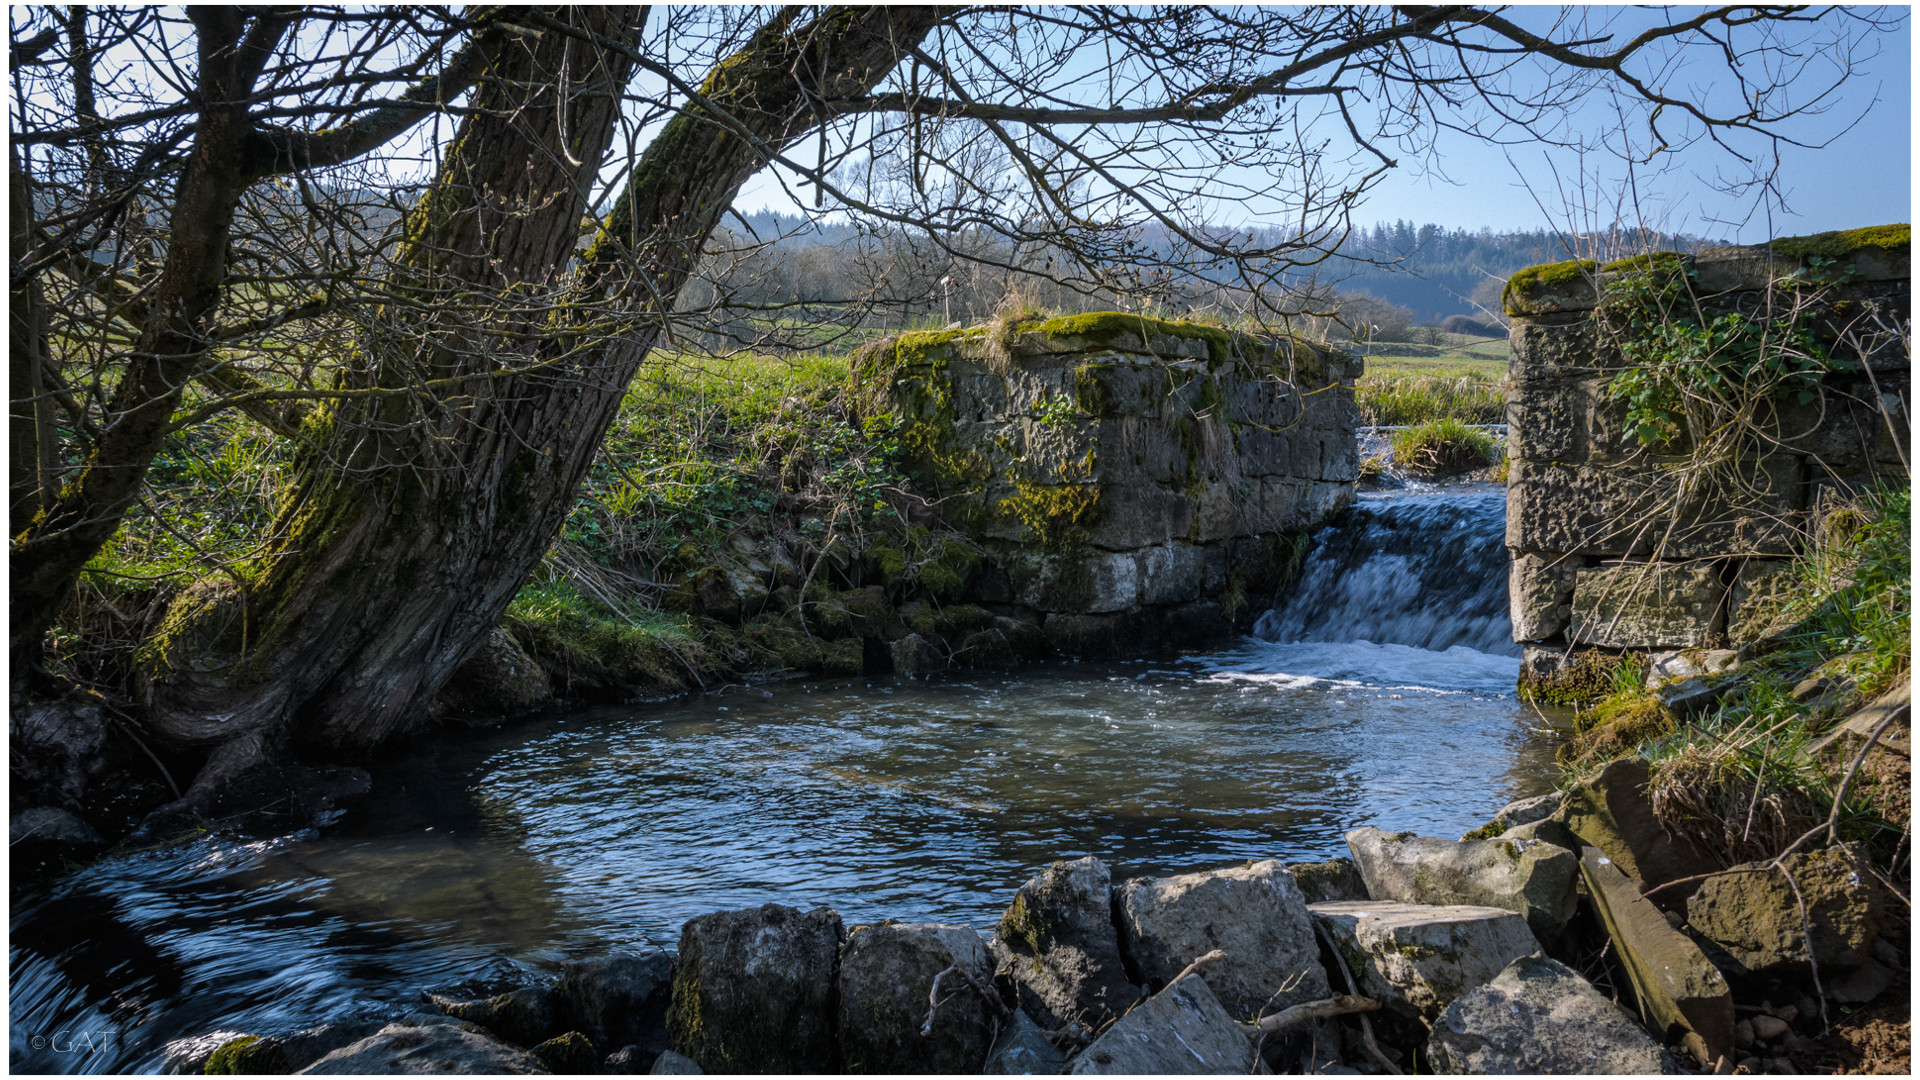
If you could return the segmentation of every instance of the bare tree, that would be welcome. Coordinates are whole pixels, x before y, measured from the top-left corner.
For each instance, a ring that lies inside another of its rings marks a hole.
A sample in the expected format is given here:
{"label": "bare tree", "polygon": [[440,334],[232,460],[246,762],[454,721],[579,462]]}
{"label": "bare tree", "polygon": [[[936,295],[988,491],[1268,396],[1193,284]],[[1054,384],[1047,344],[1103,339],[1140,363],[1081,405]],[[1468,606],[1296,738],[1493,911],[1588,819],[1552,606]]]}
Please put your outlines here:
{"label": "bare tree", "polygon": [[[1298,286],[1346,237],[1352,208],[1402,160],[1436,157],[1446,138],[1579,142],[1575,105],[1597,91],[1617,95],[1643,128],[1633,146],[1781,138],[1781,122],[1825,103],[1882,22],[1862,12],[1740,6],[1630,17],[1598,10],[1509,12],[1470,7],[502,9],[471,17],[447,9],[13,10],[13,658],[24,672],[57,607],[138,500],[155,452],[172,431],[234,409],[301,448],[280,516],[253,555],[182,592],[142,654],[139,683],[154,729],[176,743],[217,748],[183,809],[202,805],[234,771],[289,744],[352,752],[420,724],[440,687],[485,635],[559,527],[627,383],[661,337],[692,328],[767,330],[751,232],[716,232],[746,180],[765,169],[819,217],[889,241],[873,257],[912,252],[911,273],[882,291],[804,297],[810,312],[887,302],[931,310],[935,279],[1040,280],[1063,295],[1138,301],[1234,294],[1253,317],[1283,321],[1301,313]],[[1699,100],[1667,89],[1678,65],[1712,62],[1734,89]]]}

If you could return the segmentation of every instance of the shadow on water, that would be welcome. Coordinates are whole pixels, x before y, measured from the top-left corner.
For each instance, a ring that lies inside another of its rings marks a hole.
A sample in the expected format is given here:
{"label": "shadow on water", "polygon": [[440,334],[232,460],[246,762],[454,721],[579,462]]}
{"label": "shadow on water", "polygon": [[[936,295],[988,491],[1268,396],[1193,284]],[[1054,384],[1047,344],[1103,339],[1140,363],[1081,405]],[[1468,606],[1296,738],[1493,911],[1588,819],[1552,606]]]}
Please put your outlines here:
{"label": "shadow on water", "polygon": [[[332,832],[247,845],[221,840],[99,864],[13,917],[13,1068],[26,1072],[158,1069],[165,1040],[222,1029],[263,1033],[405,1008],[425,989],[500,986],[571,956],[618,946],[672,945],[689,916],[768,902],[834,905],[850,923],[890,916],[992,925],[1019,883],[1052,859],[1097,854],[1121,877],[1209,867],[1251,858],[1320,859],[1343,852],[1342,832],[1361,823],[1453,836],[1477,825],[1504,802],[1550,783],[1554,740],[1511,695],[1517,659],[1438,638],[1432,622],[1395,623],[1424,641],[1396,643],[1390,628],[1330,609],[1367,640],[1248,639],[1225,653],[1148,662],[1066,666],[932,684],[891,681],[739,688],[669,705],[594,709],[423,745],[376,767],[375,798]],[[104,1047],[33,1045],[58,1030],[119,1033]],[[1413,509],[1395,517],[1458,534],[1463,518]],[[1483,616],[1467,614],[1459,636],[1486,645]],[[1397,540],[1350,531],[1392,559]],[[1323,538],[1314,559],[1348,558]]]}

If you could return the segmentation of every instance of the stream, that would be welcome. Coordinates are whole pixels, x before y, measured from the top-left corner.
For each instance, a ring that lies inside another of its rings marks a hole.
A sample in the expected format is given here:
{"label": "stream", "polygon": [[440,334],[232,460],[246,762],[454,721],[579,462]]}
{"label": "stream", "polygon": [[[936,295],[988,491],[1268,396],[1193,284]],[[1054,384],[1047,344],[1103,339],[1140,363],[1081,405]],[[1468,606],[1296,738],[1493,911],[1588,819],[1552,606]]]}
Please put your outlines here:
{"label": "stream", "polygon": [[1119,879],[1207,868],[1259,857],[1308,862],[1344,854],[1343,831],[1362,824],[1457,837],[1511,799],[1550,787],[1557,737],[1512,696],[1519,660],[1507,633],[1502,494],[1475,489],[1365,497],[1318,537],[1290,599],[1225,651],[917,682],[883,678],[741,686],[679,702],[568,711],[510,727],[424,741],[374,767],[374,795],[333,828],[255,842],[220,839],[97,863],[11,913],[11,1067],[26,1072],[158,1071],[168,1040],[220,1030],[270,1034],[339,1019],[391,1014],[417,1004],[421,991],[492,992],[576,957],[618,948],[673,948],[683,921],[703,912],[769,903],[835,906],[850,925],[880,918],[966,922],[989,931],[1020,883],[1051,860],[1097,854]]}

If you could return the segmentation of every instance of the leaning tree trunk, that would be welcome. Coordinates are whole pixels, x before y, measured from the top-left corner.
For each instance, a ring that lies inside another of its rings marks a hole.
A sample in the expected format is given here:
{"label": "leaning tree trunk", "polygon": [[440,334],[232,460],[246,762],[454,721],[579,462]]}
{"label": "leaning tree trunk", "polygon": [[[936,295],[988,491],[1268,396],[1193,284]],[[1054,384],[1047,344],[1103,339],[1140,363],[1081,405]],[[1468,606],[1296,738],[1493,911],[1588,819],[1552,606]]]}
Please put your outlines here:
{"label": "leaning tree trunk", "polygon": [[[176,740],[252,747],[283,737],[323,751],[356,751],[424,724],[444,683],[493,627],[564,521],[575,493],[659,324],[695,265],[702,246],[742,184],[765,163],[766,147],[785,148],[822,120],[819,101],[867,92],[938,19],[932,9],[831,9],[802,26],[790,8],[716,69],[687,110],[669,122],[643,155],[600,235],[575,268],[572,295],[603,316],[610,298],[632,297],[622,333],[597,337],[563,304],[538,334],[539,361],[520,348],[503,357],[475,347],[489,328],[390,319],[390,341],[372,348],[409,357],[371,364],[373,385],[398,386],[404,371],[459,378],[459,387],[446,394],[350,398],[325,419],[324,451],[307,457],[276,531],[281,535],[245,588],[210,579],[182,596],[145,652],[145,693],[155,725]],[[443,297],[459,275],[475,279],[475,293],[552,281],[573,250],[585,193],[611,128],[614,103],[604,98],[558,110],[521,107],[508,123],[490,113],[470,120],[416,217],[410,268]],[[557,153],[563,132],[574,141],[591,129],[600,143]],[[218,783],[218,752],[196,789]],[[534,49],[545,55],[561,37],[549,30]],[[542,55],[550,79],[560,58]]]}

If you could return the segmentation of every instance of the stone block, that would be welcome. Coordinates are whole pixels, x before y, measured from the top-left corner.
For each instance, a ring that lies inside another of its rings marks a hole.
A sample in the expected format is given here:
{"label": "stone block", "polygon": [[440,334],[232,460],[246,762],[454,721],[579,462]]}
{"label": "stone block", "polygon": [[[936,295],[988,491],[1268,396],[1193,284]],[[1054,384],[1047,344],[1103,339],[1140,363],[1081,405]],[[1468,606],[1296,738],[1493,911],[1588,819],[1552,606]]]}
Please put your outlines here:
{"label": "stone block", "polygon": [[1513,639],[1517,642],[1541,641],[1561,633],[1570,619],[1576,573],[1583,565],[1578,557],[1548,552],[1514,553],[1509,569],[1509,600]]}
{"label": "stone block", "polygon": [[1074,373],[1076,398],[1082,411],[1104,418],[1121,417],[1156,418],[1171,389],[1168,372],[1161,366],[1118,354],[1111,354],[1079,364]]}
{"label": "stone block", "polygon": [[1361,993],[1406,1016],[1433,1019],[1453,1000],[1490,981],[1513,960],[1537,952],[1540,946],[1520,915],[1502,909],[1472,906],[1429,906],[1386,901],[1340,901],[1308,905],[1314,920],[1325,930],[1359,983]]}
{"label": "stone block", "polygon": [[1111,910],[1109,871],[1101,861],[1090,856],[1070,862],[1058,862],[1022,885],[989,942],[999,977],[1011,983],[1017,1005],[1050,1031],[1076,1025],[1090,1033],[1137,1001],[1139,991],[1126,979]]}
{"label": "stone block", "polygon": [[1886,911],[1883,894],[1864,861],[1843,847],[1788,855],[1782,862],[1786,875],[1767,862],[1741,864],[1703,883],[1687,901],[1687,925],[1728,952],[1745,970],[1735,973],[1801,979],[1809,974],[1809,943],[1794,885],[1806,904],[1806,917],[1812,928],[1811,953],[1823,972],[1851,970],[1867,962]]}
{"label": "stone block", "polygon": [[1293,864],[1287,868],[1308,904],[1338,901],[1371,899],[1355,864],[1351,859],[1343,857],[1316,863]]}
{"label": "stone block", "polygon": [[1575,786],[1569,793],[1561,819],[1569,830],[1587,844],[1598,847],[1621,871],[1651,887],[1694,874],[1712,863],[1710,855],[1684,838],[1669,834],[1654,815],[1649,792],[1650,770],[1645,758],[1629,757],[1612,761],[1594,778]]}
{"label": "stone block", "polygon": [[1053,651],[1065,656],[1082,660],[1107,660],[1137,656],[1142,650],[1156,647],[1162,642],[1161,627],[1153,616],[1145,612],[1132,611],[1112,614],[1052,614],[1047,617],[1041,628],[1047,642]]}
{"label": "stone block", "polygon": [[1571,969],[1543,955],[1517,958],[1494,979],[1451,1003],[1435,1022],[1427,1044],[1427,1056],[1435,1073],[1480,1075],[1573,1074],[1643,1075],[1670,1072],[1672,1063],[1660,1046],[1630,1017]]}
{"label": "stone block", "polygon": [[1277,428],[1294,424],[1301,418],[1303,411],[1300,394],[1293,385],[1279,378],[1256,378],[1244,377],[1235,381],[1228,399],[1232,419],[1243,425]]}
{"label": "stone block", "polygon": [[1514,318],[1591,310],[1599,301],[1597,266],[1590,260],[1578,260],[1527,268],[1516,273],[1510,278],[1502,299],[1506,314]]}
{"label": "stone block", "polygon": [[1791,554],[1806,495],[1801,477],[1802,458],[1778,453],[1747,469],[1739,481],[1737,502],[1724,497],[1732,488],[1722,485],[1721,494],[1681,500],[1676,493],[1688,463],[1680,460],[1645,463],[1564,465],[1516,460],[1509,465],[1507,545],[1515,549],[1618,556],[1646,554],[1658,549],[1664,558]]}
{"label": "stone block", "polygon": [[1100,420],[1093,478],[1110,490],[1119,485],[1167,484],[1183,479],[1189,466],[1187,451],[1166,427],[1149,418],[1125,416]]}
{"label": "stone block", "polygon": [[1204,577],[1204,548],[1178,541],[1145,549],[1136,554],[1139,561],[1139,601],[1150,606],[1191,602],[1200,596]]}
{"label": "stone block", "polygon": [[1206,982],[1233,1017],[1249,1020],[1262,1012],[1327,997],[1331,992],[1303,895],[1283,864],[1270,860],[1242,867],[1156,879],[1132,879],[1117,888],[1114,903],[1122,951],[1151,990],[1164,987],[1194,960],[1218,948],[1227,956],[1204,970]]}
{"label": "stone block", "polygon": [[1505,419],[1508,426],[1507,452],[1510,458],[1547,462],[1578,463],[1585,458],[1585,439],[1591,392],[1587,380],[1557,379],[1509,383],[1505,396]]}
{"label": "stone block", "polygon": [[1135,607],[1141,600],[1140,564],[1134,553],[1090,551],[1070,554],[1046,554],[1024,553],[1008,560],[1008,571],[1017,603],[1042,611],[1084,614],[1097,614],[1123,611]]}
{"label": "stone block", "polygon": [[1023,416],[1030,418],[1038,416],[1051,402],[1064,398],[1071,399],[1074,389],[1071,370],[1055,367],[1038,367],[1020,364],[1009,371],[1004,377],[1004,384],[1007,415],[1003,419]]}
{"label": "stone block", "polygon": [[1773,633],[1786,629],[1782,615],[1785,603],[1791,595],[1796,576],[1791,563],[1783,560],[1746,560],[1740,567],[1731,590],[1731,604],[1727,624],[1728,639],[1735,647],[1751,644]]}
{"label": "stone block", "polygon": [[1510,378],[1523,385],[1538,381],[1609,375],[1621,365],[1616,352],[1604,339],[1590,318],[1583,315],[1516,319],[1510,335]]}
{"label": "stone block", "polygon": [[[1236,630],[1234,619],[1229,617],[1221,605],[1213,600],[1200,600],[1163,609],[1159,612],[1160,621],[1158,642],[1167,646],[1199,646],[1234,634]],[[1136,642],[1133,650],[1136,655],[1142,647]],[[1241,616],[1250,618],[1242,608]]]}
{"label": "stone block", "polygon": [[1442,906],[1457,905],[1497,908],[1514,912],[1524,917],[1537,940],[1555,942],[1574,911],[1577,858],[1571,851],[1547,843],[1512,840],[1456,841],[1385,832],[1369,827],[1349,831],[1345,837],[1370,897],[1377,900]]}
{"label": "stone block", "polygon": [[992,962],[982,939],[967,925],[901,924],[888,922],[854,928],[840,952],[838,1022],[839,1046],[847,1072],[875,1074],[979,1073],[992,1047],[1003,1011],[994,983]]}
{"label": "stone block", "polygon": [[1076,1057],[1069,1072],[1076,1075],[1246,1074],[1253,1071],[1257,1056],[1252,1040],[1240,1028],[1200,975],[1187,976],[1131,1010]]}
{"label": "stone block", "polygon": [[1677,930],[1604,853],[1591,846],[1581,849],[1581,872],[1589,893],[1606,928],[1620,963],[1627,969],[1646,1028],[1664,1042],[1685,1042],[1700,1062],[1709,1065],[1734,1051],[1734,1011],[1727,981],[1686,935]]}
{"label": "stone block", "polygon": [[1114,551],[1130,551],[1176,539],[1188,539],[1194,509],[1193,501],[1186,496],[1156,485],[1132,485],[1103,487],[1101,495],[1102,518],[1090,532],[1090,542],[1093,546]]}
{"label": "stone block", "polygon": [[1727,588],[1721,583],[1719,567],[1713,564],[1632,563],[1577,570],[1567,635],[1570,642],[1616,648],[1698,648],[1708,645],[1722,629]]}
{"label": "stone block", "polygon": [[1203,546],[1203,575],[1202,590],[1205,595],[1216,595],[1226,585],[1230,562],[1228,545],[1216,544]]}
{"label": "stone block", "polygon": [[1246,425],[1237,432],[1237,452],[1243,472],[1248,475],[1266,477],[1283,477],[1291,474],[1293,468],[1291,460],[1292,448],[1287,431],[1265,426]]}
{"label": "stone block", "polygon": [[1187,538],[1198,543],[1210,543],[1259,531],[1262,523],[1257,520],[1261,511],[1261,488],[1258,479],[1216,477],[1211,477],[1194,501],[1193,524]]}
{"label": "stone block", "polygon": [[1084,421],[1054,422],[1024,419],[1015,428],[1015,444],[1022,451],[1019,471],[1044,483],[1092,478],[1097,460],[1098,431],[1093,423]]}
{"label": "stone block", "polygon": [[834,1050],[834,971],[842,936],[841,918],[832,909],[818,908],[805,912],[776,903],[758,908],[714,913],[690,919],[683,927],[668,1019],[673,1050],[697,1062],[705,1072],[745,1073],[756,1072],[812,1073],[837,1071]]}

